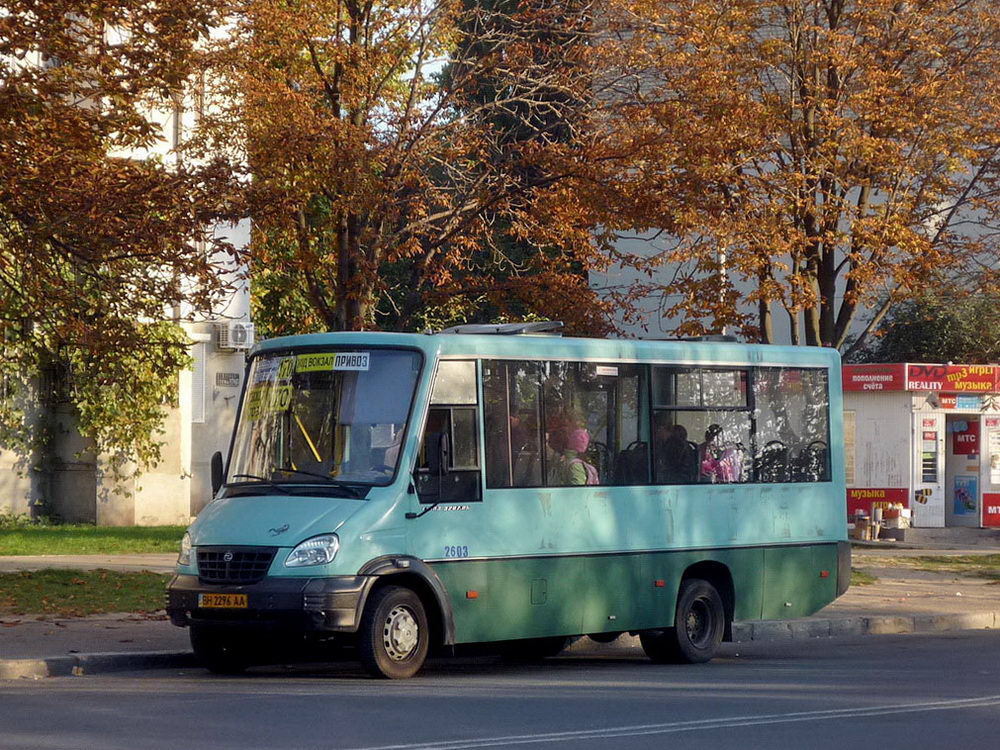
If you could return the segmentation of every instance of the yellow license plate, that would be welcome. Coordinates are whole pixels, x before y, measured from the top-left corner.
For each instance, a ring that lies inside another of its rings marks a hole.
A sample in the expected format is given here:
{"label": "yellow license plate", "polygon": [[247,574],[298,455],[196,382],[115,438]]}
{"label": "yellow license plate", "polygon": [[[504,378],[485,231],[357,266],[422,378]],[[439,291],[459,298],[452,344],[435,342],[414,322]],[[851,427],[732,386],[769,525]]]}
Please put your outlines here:
{"label": "yellow license plate", "polygon": [[198,606],[204,608],[248,608],[248,598],[246,594],[210,593],[204,593],[198,595]]}

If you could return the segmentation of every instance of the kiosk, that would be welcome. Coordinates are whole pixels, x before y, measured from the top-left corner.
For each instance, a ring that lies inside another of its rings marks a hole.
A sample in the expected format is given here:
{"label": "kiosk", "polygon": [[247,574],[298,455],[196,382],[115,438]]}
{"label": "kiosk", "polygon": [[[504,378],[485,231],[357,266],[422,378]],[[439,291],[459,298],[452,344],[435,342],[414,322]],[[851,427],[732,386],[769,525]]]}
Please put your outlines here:
{"label": "kiosk", "polygon": [[979,527],[1000,527],[1000,365],[980,365],[894,363],[843,366],[846,459],[847,515],[900,505],[911,511],[912,525],[920,527],[966,526]]}

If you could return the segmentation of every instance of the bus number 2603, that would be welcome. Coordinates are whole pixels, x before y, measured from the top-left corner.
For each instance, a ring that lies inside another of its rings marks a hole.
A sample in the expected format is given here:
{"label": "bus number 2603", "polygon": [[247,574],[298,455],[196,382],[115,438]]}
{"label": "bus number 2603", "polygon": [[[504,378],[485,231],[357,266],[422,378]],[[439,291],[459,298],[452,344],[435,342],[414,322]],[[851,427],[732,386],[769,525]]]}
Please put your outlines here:
{"label": "bus number 2603", "polygon": [[444,548],[444,557],[449,558],[463,558],[469,556],[469,550],[468,546],[462,546],[446,545]]}

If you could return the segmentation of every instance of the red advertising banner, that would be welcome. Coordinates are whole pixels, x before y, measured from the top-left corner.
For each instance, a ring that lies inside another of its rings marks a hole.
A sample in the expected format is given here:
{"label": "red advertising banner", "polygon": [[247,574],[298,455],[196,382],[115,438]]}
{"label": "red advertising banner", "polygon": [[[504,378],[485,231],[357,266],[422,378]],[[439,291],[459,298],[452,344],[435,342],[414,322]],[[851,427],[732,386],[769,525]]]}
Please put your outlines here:
{"label": "red advertising banner", "polygon": [[[898,364],[866,364],[862,365],[844,365],[842,369],[843,391],[850,391],[932,391],[948,393],[1000,393],[1000,367],[993,365]],[[942,397],[942,408],[955,408],[954,398]]]}
{"label": "red advertising banner", "polygon": [[906,364],[867,364],[865,365],[846,365],[842,367],[843,390],[848,391],[864,391],[905,390],[906,384]]}
{"label": "red advertising banner", "polygon": [[926,364],[907,364],[906,369],[906,389],[920,391],[937,391],[971,393],[983,393],[996,392],[1000,383],[1000,368],[992,365],[948,365]]}
{"label": "red advertising banner", "polygon": [[857,510],[863,510],[867,515],[871,516],[873,508],[878,507],[886,508],[891,504],[901,503],[904,508],[910,508],[908,489],[904,488],[847,488],[847,512],[849,517],[853,516]]}
{"label": "red advertising banner", "polygon": [[1000,494],[990,493],[983,493],[983,508],[982,525],[986,527],[1000,527]]}
{"label": "red advertising banner", "polygon": [[979,453],[979,421],[970,421],[965,423],[966,427],[964,431],[956,431],[952,433],[952,446],[954,455],[975,455]]}

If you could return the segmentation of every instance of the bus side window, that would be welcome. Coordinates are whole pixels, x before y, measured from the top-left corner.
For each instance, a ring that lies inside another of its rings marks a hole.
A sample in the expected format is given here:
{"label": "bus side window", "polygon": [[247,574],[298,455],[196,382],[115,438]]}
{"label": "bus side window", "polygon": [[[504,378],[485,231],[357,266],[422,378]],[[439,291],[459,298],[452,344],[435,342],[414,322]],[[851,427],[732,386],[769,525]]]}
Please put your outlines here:
{"label": "bus side window", "polygon": [[[477,401],[474,361],[454,361],[444,360],[439,365],[418,458],[417,487],[420,503],[438,503],[476,502],[482,499],[478,456]],[[429,472],[428,446],[438,446],[438,437],[441,433],[449,437],[448,473],[441,478]]]}
{"label": "bus side window", "polygon": [[755,400],[756,446],[754,466],[757,482],[773,483],[830,481],[829,447],[829,401],[827,372],[823,369],[762,367],[755,370],[754,392]]}
{"label": "bus side window", "polygon": [[488,488],[523,487],[537,487],[542,485],[542,453],[540,435],[540,412],[541,396],[540,363],[527,361],[493,361],[483,361],[484,412],[486,451],[486,479]]}
{"label": "bus side window", "polygon": [[645,368],[639,365],[566,361],[484,361],[483,369],[487,488],[593,485],[628,485],[648,483],[648,431],[645,420]]}
{"label": "bus side window", "polygon": [[748,370],[740,368],[671,366],[652,366],[653,451],[654,481],[659,484],[728,483],[750,482],[752,475],[750,461],[751,431],[748,386]]}

